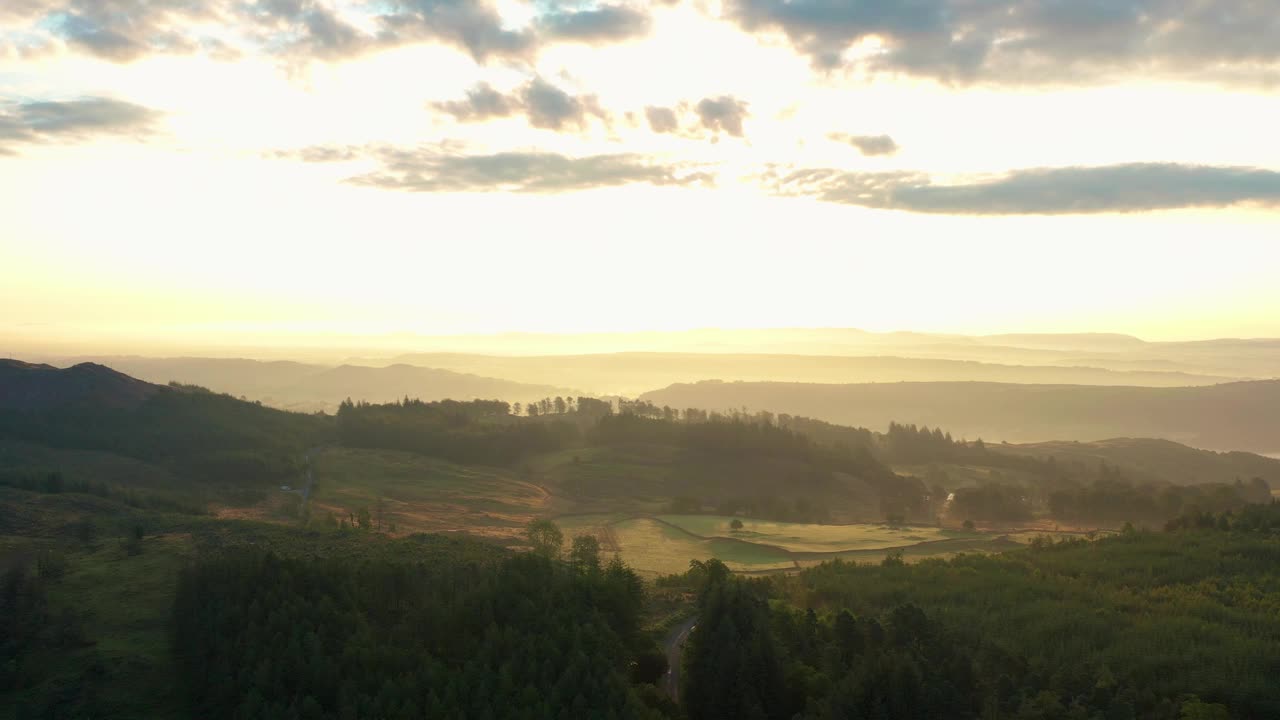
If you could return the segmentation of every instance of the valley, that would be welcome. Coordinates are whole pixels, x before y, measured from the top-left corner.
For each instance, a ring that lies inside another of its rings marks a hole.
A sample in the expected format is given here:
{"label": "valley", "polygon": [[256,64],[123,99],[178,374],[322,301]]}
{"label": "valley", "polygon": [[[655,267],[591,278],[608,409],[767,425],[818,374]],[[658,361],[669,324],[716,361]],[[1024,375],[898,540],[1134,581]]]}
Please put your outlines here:
{"label": "valley", "polygon": [[[184,384],[152,385],[94,364],[62,369],[4,360],[0,365],[0,553],[20,597],[31,597],[36,635],[27,635],[7,702],[20,713],[92,708],[105,717],[192,717],[189,692],[222,692],[200,679],[182,647],[203,643],[225,663],[239,652],[219,639],[244,627],[226,625],[217,636],[188,623],[175,647],[172,625],[203,611],[197,597],[241,608],[233,593],[291,593],[288,577],[308,577],[330,600],[299,595],[288,607],[290,628],[310,627],[336,603],[377,625],[375,647],[391,642],[403,606],[370,593],[364,583],[387,583],[431,613],[462,612],[457,623],[512,622],[495,597],[528,596],[546,617],[596,592],[637,604],[608,611],[624,655],[647,668],[622,695],[601,695],[671,717],[673,698],[707,679],[694,660],[669,675],[664,637],[708,616],[697,604],[723,582],[756,582],[780,599],[804,592],[788,578],[831,584],[864,567],[931,575],[940,567],[970,568],[977,558],[1048,562],[1058,548],[1131,542],[1154,544],[1181,526],[1231,528],[1280,491],[1280,461],[1250,453],[1199,450],[1167,440],[1120,438],[1096,442],[984,443],[932,428],[894,422],[876,431],[768,411],[673,409],[642,400],[578,398],[528,400],[539,412],[519,415],[503,400],[340,402],[334,415],[288,412]],[[475,618],[435,592],[442,581],[476,596]],[[364,694],[373,703],[383,665],[352,666]],[[292,682],[260,666],[253,677],[236,676],[244,688]],[[421,640],[428,654],[457,652],[428,638],[456,637],[440,628]],[[684,652],[694,659],[706,637],[689,632]],[[487,704],[489,698],[430,699],[422,702]],[[248,622],[267,622],[259,604],[248,608]],[[1261,704],[1265,696],[1252,691],[1234,702]],[[341,696],[319,693],[315,703],[342,704]],[[527,617],[506,630],[517,634],[530,627]],[[247,702],[235,691],[214,702]],[[284,664],[294,650],[270,650]],[[312,677],[298,665],[290,677]]]}

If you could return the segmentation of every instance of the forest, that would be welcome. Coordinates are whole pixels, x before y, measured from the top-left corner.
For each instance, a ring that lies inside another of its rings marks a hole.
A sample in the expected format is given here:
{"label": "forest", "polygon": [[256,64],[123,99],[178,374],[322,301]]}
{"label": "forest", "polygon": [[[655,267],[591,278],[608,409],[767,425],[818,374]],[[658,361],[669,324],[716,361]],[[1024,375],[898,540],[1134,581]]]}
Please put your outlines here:
{"label": "forest", "polygon": [[654,656],[653,642],[639,631],[645,589],[638,578],[618,562],[603,562],[598,555],[579,551],[572,566],[532,552],[480,563],[445,557],[432,562],[370,560],[358,563],[289,559],[249,549],[201,560],[180,574],[175,602],[173,647],[196,714],[203,717],[274,718],[541,718],[576,717],[643,718],[661,716],[646,701],[660,705],[652,691],[642,696],[634,684],[666,668],[637,663],[637,658]]}
{"label": "forest", "polygon": [[1199,513],[1179,518],[1157,533],[1133,531],[1098,541],[1044,539],[1025,551],[906,564],[892,557],[875,566],[833,562],[793,575],[756,579],[733,576],[717,561],[695,563],[688,574],[664,582],[697,588],[700,616],[686,651],[684,702],[690,719],[729,717],[776,718],[1153,718],[1268,718],[1280,715],[1280,697],[1273,679],[1280,665],[1274,650],[1280,638],[1280,543],[1280,504],[1270,503],[1219,514]]}

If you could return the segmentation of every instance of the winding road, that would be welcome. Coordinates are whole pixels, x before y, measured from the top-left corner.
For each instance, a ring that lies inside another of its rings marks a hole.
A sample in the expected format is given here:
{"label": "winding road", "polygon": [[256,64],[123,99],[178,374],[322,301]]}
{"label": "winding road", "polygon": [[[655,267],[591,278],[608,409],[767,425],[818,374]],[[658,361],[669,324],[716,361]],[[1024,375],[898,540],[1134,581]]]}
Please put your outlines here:
{"label": "winding road", "polygon": [[696,627],[698,616],[694,616],[672,629],[664,642],[668,664],[668,670],[663,681],[663,686],[667,694],[673,701],[678,703],[679,683],[679,674],[682,662],[683,648],[692,630]]}

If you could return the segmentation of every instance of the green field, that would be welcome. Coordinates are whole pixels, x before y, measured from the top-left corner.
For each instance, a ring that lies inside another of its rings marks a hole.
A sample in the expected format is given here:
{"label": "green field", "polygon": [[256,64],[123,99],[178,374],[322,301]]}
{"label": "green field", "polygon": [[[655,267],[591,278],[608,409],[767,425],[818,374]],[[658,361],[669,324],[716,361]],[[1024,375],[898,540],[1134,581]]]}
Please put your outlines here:
{"label": "green field", "polygon": [[736,518],[707,515],[662,515],[660,519],[700,536],[729,538],[778,547],[791,552],[818,553],[894,548],[947,539],[958,534],[932,527],[909,527],[895,528],[880,524],[827,525],[765,521],[739,517],[743,527],[734,531],[729,524]]}
{"label": "green field", "polygon": [[1012,538],[991,534],[959,532],[930,527],[892,528],[878,524],[830,525],[770,522],[743,518],[744,529],[734,532],[730,527],[731,517],[703,515],[638,516],[616,513],[566,515],[555,519],[569,540],[578,535],[596,535],[605,554],[617,553],[631,566],[647,576],[685,571],[690,560],[716,558],[738,572],[773,572],[809,566],[838,557],[847,561],[878,562],[891,552],[899,552],[909,561],[933,557],[947,557],[964,552],[997,552],[1030,541],[1030,537]]}
{"label": "green field", "polygon": [[716,538],[702,539],[654,518],[638,518],[619,520],[613,515],[598,514],[561,518],[556,521],[568,537],[584,534],[594,535],[601,540],[605,553],[617,552],[625,562],[641,573],[649,575],[680,573],[688,569],[690,560],[716,557],[732,569],[743,571],[779,570],[796,567],[786,551],[750,543]]}
{"label": "green field", "polygon": [[526,523],[545,508],[549,496],[539,485],[519,479],[514,472],[504,469],[459,465],[411,453],[386,450],[332,448],[322,451],[314,461],[316,484],[311,500],[311,515],[313,522],[330,512],[343,516],[367,507],[380,520],[385,531],[394,523],[397,534],[417,532],[466,531],[480,535],[511,537],[521,534]]}
{"label": "green field", "polygon": [[[50,616],[75,628],[80,639],[61,647],[28,657],[26,669],[41,680],[37,684],[16,690],[9,698],[10,706],[0,708],[0,718],[27,717],[54,697],[69,703],[87,692],[96,698],[97,707],[109,710],[111,717],[183,717],[184,703],[172,667],[168,636],[168,618],[173,596],[173,577],[191,555],[190,537],[182,534],[147,534],[134,555],[126,552],[121,534],[139,518],[128,509],[97,497],[67,494],[43,496],[0,487],[0,511],[8,517],[0,525],[0,566],[31,562],[41,552],[53,553],[65,563],[61,572],[46,579]],[[74,539],[68,527],[85,516],[93,519],[95,529],[87,542]]]}

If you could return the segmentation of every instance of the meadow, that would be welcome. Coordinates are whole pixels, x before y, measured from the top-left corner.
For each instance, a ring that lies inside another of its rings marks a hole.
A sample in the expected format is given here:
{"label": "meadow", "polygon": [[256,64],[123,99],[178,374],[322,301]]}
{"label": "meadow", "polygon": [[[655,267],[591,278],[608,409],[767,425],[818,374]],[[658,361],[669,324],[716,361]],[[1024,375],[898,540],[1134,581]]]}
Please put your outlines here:
{"label": "meadow", "polygon": [[329,513],[348,518],[365,507],[383,530],[403,534],[418,532],[445,532],[462,531],[490,537],[513,538],[522,535],[524,527],[533,517],[543,511],[549,499],[548,493],[538,485],[520,479],[510,470],[477,466],[464,466],[408,452],[338,448],[327,448],[314,459],[315,485],[311,498],[310,516],[313,522],[321,521]]}
{"label": "meadow", "polygon": [[[838,552],[852,550],[875,550],[900,547],[946,539],[963,534],[928,526],[911,526],[895,527],[883,524],[864,523],[843,525],[832,525],[780,522],[709,515],[662,515],[660,519],[696,535],[729,538],[753,543],[769,545],[793,552]],[[730,524],[736,519],[743,525],[735,530]]]}
{"label": "meadow", "polygon": [[692,559],[718,558],[734,571],[746,573],[772,573],[812,566],[837,557],[847,561],[878,562],[891,553],[900,554],[907,562],[936,557],[950,557],[964,552],[993,552],[1018,547],[1031,541],[1031,534],[1010,536],[987,533],[953,531],[927,526],[892,527],[881,524],[830,525],[774,522],[740,518],[744,527],[738,531],[730,527],[733,517],[708,515],[673,515],[639,516],[616,512],[561,516],[554,519],[569,540],[578,535],[594,535],[606,554],[616,553],[641,574],[649,576],[684,572]]}

